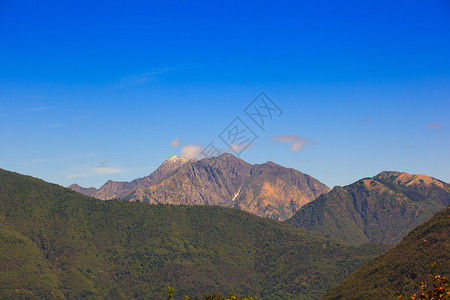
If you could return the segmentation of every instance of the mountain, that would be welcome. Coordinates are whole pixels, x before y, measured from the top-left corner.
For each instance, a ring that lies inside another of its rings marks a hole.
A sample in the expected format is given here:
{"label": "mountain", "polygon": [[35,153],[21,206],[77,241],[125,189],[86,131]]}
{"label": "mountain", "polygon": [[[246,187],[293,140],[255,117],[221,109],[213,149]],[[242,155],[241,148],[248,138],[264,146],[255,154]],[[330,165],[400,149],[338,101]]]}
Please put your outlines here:
{"label": "mountain", "polygon": [[96,192],[90,195],[100,199],[120,198],[125,200],[141,202],[183,205],[218,205],[233,208],[238,208],[261,216],[280,220],[284,220],[290,217],[305,204],[310,202],[323,193],[329,191],[328,187],[310,176],[293,169],[285,168],[272,162],[252,165],[230,154],[225,153],[217,157],[207,158],[197,161],[175,157],[165,161],[157,170],[147,177],[128,182],[117,182],[109,181]]}
{"label": "mountain", "polygon": [[366,178],[344,187],[336,187],[328,193],[320,196],[312,202],[304,206],[291,218],[287,222],[301,228],[321,232],[351,243],[377,242],[388,243],[395,243],[405,236],[409,231],[430,218],[439,211],[450,204],[450,185],[446,183],[424,175],[414,175],[398,172],[383,172],[372,178]]}
{"label": "mountain", "polygon": [[407,187],[408,191],[411,191],[419,194],[445,206],[448,206],[450,203],[450,185],[444,182],[434,178],[428,176],[422,175],[413,175],[405,173],[399,172],[390,171],[386,171],[379,174],[375,177],[378,180],[402,186]]}
{"label": "mountain", "polygon": [[89,196],[93,196],[98,190],[94,187],[86,188],[82,187],[77,184],[73,184],[69,186],[68,187],[68,188],[79,193]]}
{"label": "mountain", "polygon": [[252,165],[229,154],[224,154],[220,156],[191,162],[180,167],[173,175],[166,178],[159,183],[139,188],[124,199],[132,201],[146,202],[153,203],[197,205],[217,205],[234,208],[238,208],[261,216],[280,220],[284,220],[292,216],[298,209],[324,192],[328,192],[329,188],[315,179],[294,169],[289,169],[270,162]]}
{"label": "mountain", "polygon": [[371,244],[353,245],[327,238],[319,233],[308,232],[285,223],[256,216],[241,210],[214,206],[189,206],[153,205],[115,200],[103,201],[82,195],[71,190],[30,177],[6,171],[0,169],[0,297],[9,299],[26,298],[62,299],[67,298],[112,299],[166,299],[166,286],[173,286],[179,295],[197,296],[201,293],[248,294],[260,299],[317,299],[333,286],[341,281],[359,266],[384,250],[384,246]]}
{"label": "mountain", "polygon": [[[409,296],[418,292],[417,283],[423,280],[430,283],[428,274],[437,273],[448,277],[450,273],[450,207],[448,207],[428,221],[410,232],[399,244],[360,267],[340,284],[333,288],[323,299],[398,299],[398,295]],[[438,268],[431,267],[435,262]]]}
{"label": "mountain", "polygon": [[168,159],[154,172],[148,176],[136,179],[130,182],[120,182],[109,180],[99,189],[92,188],[84,188],[76,184],[71,184],[68,188],[85,195],[94,197],[102,200],[106,200],[125,197],[139,187],[153,184],[170,175],[182,165],[189,161],[183,157],[175,156]]}

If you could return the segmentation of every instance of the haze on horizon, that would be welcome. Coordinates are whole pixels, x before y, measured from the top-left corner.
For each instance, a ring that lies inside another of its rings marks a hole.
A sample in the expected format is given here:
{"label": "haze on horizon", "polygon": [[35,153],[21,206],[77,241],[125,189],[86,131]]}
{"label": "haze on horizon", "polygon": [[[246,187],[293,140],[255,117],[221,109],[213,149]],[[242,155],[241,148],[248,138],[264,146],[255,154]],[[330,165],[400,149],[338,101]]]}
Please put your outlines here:
{"label": "haze on horizon", "polygon": [[[212,141],[217,141],[224,150],[229,150],[219,136],[238,117],[258,136],[239,157],[253,164],[269,161],[297,169],[316,178],[330,187],[349,184],[360,178],[373,176],[386,169],[428,175],[450,183],[450,136],[449,132],[450,96],[450,5],[444,0],[361,3],[357,1],[323,2],[319,5],[294,1],[281,2],[253,1],[220,3],[175,1],[141,3],[121,1],[61,3],[57,1],[0,1],[0,114],[0,168],[30,175],[66,186],[75,183],[98,187],[109,179],[125,181],[148,175],[166,159],[175,155],[194,156]],[[260,93],[264,92],[281,110],[261,128],[244,111]]]}

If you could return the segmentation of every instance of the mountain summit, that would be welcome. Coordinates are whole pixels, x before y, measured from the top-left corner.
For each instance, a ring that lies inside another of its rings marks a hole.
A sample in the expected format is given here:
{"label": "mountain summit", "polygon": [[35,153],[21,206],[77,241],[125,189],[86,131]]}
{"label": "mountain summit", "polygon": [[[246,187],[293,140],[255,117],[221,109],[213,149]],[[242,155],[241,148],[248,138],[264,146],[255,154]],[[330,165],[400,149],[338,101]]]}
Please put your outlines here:
{"label": "mountain summit", "polygon": [[379,174],[372,178],[365,178],[344,187],[336,187],[327,194],[322,195],[312,202],[301,208],[288,222],[298,227],[322,232],[351,243],[377,242],[388,243],[396,243],[415,227],[429,219],[435,214],[450,204],[450,185],[437,179],[423,175],[414,175],[406,173],[386,171]]}
{"label": "mountain summit", "polygon": [[321,194],[330,190],[327,186],[310,176],[293,169],[286,168],[271,162],[252,165],[228,153],[215,157],[207,158],[196,161],[176,156],[168,159],[157,169],[147,177],[136,179],[130,182],[117,182],[109,181],[95,192],[73,185],[69,187],[76,191],[104,200],[116,198],[140,202],[185,205],[217,205],[245,210],[261,216],[280,220],[284,220],[290,217],[304,205],[310,202]]}

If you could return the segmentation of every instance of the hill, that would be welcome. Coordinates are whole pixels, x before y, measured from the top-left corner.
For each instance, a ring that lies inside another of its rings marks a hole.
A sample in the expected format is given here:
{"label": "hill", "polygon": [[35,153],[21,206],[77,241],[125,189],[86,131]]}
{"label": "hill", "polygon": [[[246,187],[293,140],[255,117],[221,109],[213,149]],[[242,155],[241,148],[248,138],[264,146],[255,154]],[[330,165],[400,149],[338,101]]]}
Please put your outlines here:
{"label": "hill", "polygon": [[379,242],[384,243],[395,243],[399,241],[412,229],[429,219],[435,214],[450,204],[450,185],[436,179],[423,175],[413,175],[397,172],[383,172],[373,178],[366,178],[344,187],[336,187],[328,193],[320,196],[312,202],[304,206],[291,218],[287,222],[295,226],[324,233],[351,243]]}
{"label": "hill", "polygon": [[225,153],[217,157],[207,158],[197,161],[174,157],[167,160],[154,172],[149,176],[129,182],[117,182],[109,181],[96,192],[73,186],[69,187],[79,192],[101,199],[108,199],[119,198],[131,201],[144,202],[153,204],[200,205],[218,205],[233,208],[238,208],[260,216],[280,220],[284,220],[290,217],[305,204],[310,202],[322,193],[330,191],[328,187],[310,176],[293,169],[285,168],[272,162],[252,165],[228,153]]}
{"label": "hill", "polygon": [[[424,280],[429,281],[426,275],[436,272],[449,277],[450,271],[450,208],[446,208],[427,222],[421,225],[412,231],[397,245],[386,252],[363,265],[340,284],[333,288],[323,299],[398,299],[398,295],[411,295],[419,290],[415,283]],[[430,266],[436,262],[440,269],[434,269]]]}
{"label": "hill", "polygon": [[132,298],[165,299],[167,285],[175,287],[179,295],[198,295],[202,292],[211,293],[253,295],[260,299],[316,299],[347,276],[360,265],[384,250],[385,246],[369,244],[358,246],[348,244],[327,238],[320,234],[308,232],[278,221],[262,218],[240,210],[213,206],[187,206],[153,205],[115,200],[101,201],[41,180],[6,171],[0,169],[0,279],[0,296],[11,298],[39,297],[46,298],[92,298],[123,299]]}

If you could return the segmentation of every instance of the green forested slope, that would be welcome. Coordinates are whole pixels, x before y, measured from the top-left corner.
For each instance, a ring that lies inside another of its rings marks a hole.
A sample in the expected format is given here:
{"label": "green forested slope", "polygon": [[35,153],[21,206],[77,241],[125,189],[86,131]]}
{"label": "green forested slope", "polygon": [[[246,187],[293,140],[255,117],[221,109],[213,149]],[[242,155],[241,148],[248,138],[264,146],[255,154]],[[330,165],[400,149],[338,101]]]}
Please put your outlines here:
{"label": "green forested slope", "polygon": [[384,172],[372,178],[366,178],[344,187],[336,187],[327,194],[323,194],[313,201],[305,205],[291,218],[287,222],[304,229],[321,232],[350,243],[380,242],[385,243],[397,243],[411,230],[429,219],[438,212],[450,204],[450,185],[433,178],[422,175],[413,175],[397,172]]}
{"label": "green forested slope", "polygon": [[[360,267],[352,275],[330,291],[324,299],[396,299],[400,295],[410,295],[418,291],[417,283],[423,280],[429,281],[428,274],[434,273],[449,276],[450,272],[450,207],[435,216],[409,233],[398,245]],[[435,262],[438,268],[431,267]]]}
{"label": "green forested slope", "polygon": [[178,295],[198,295],[203,292],[210,293],[252,295],[259,299],[314,299],[319,297],[368,259],[380,253],[386,247],[372,244],[359,246],[349,245],[272,220],[264,219],[242,211],[220,207],[194,206],[189,207],[154,205],[116,201],[104,202],[34,178],[0,170],[0,293],[0,297],[11,298],[23,296],[50,298],[78,298],[83,297],[105,299],[132,298],[165,299],[167,286],[175,287]]}

